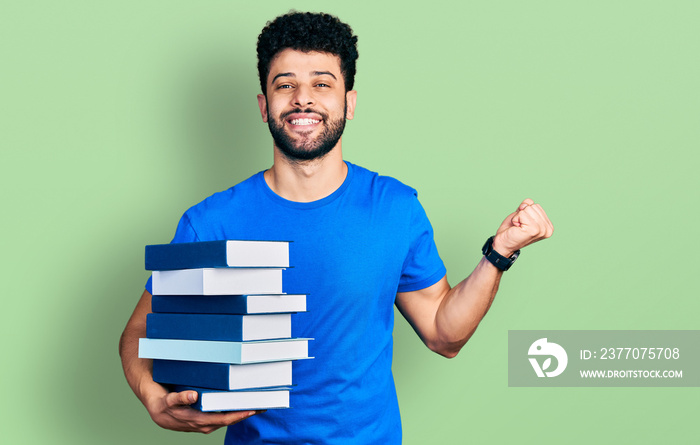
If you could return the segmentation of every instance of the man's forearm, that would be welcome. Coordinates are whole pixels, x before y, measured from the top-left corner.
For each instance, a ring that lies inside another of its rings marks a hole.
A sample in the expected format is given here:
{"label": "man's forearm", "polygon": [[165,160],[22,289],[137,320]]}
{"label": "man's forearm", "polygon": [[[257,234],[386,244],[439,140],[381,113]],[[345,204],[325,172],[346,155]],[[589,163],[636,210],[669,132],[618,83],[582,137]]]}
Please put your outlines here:
{"label": "man's forearm", "polygon": [[[448,291],[439,298],[440,303],[436,312],[434,321],[435,325],[433,332],[437,340],[433,340],[435,344],[429,347],[437,352],[448,357],[454,357],[472,335],[490,307],[498,289],[503,272],[491,263],[483,256],[477,267],[467,279]],[[492,240],[492,250],[504,257],[510,257],[515,252],[539,240],[550,237],[553,232],[553,226],[541,206],[530,199],[525,199],[502,223]]]}
{"label": "man's forearm", "polygon": [[236,411],[221,413],[206,413],[193,409],[189,405],[196,401],[197,395],[196,391],[168,392],[166,388],[152,380],[152,361],[138,358],[138,339],[146,336],[146,316],[151,310],[151,295],[146,291],[142,296],[133,313],[120,339],[119,350],[125,375],[128,382],[133,391],[146,408],[154,422],[164,428],[179,431],[185,431],[209,433],[219,428],[236,423],[262,411]]}
{"label": "man's forearm", "polygon": [[451,289],[444,296],[435,316],[436,342],[431,348],[442,355],[453,358],[461,349],[473,334],[490,307],[496,295],[503,272],[494,267],[489,261],[482,257],[476,268],[467,278]]}
{"label": "man's forearm", "polygon": [[[122,362],[123,369],[128,383],[135,394],[144,405],[148,402],[145,399],[147,392],[145,386],[161,386],[152,381],[152,361],[138,358],[138,339],[146,336],[146,315],[150,310],[150,300],[151,296],[148,292],[144,292],[135,310],[128,322],[120,339],[119,346],[119,352]],[[163,392],[167,391],[161,387]]]}

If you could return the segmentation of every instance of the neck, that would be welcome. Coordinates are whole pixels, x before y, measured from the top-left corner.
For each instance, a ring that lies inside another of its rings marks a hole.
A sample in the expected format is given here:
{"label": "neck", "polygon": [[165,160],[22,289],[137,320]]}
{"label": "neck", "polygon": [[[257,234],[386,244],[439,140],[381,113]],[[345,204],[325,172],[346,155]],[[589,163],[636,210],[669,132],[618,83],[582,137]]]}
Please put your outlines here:
{"label": "neck", "polygon": [[331,194],[341,186],[347,176],[347,166],[342,159],[341,140],[324,158],[307,161],[296,161],[290,160],[275,147],[274,152],[274,164],[264,175],[267,185],[278,195],[288,200],[298,202],[312,202],[323,198]]}

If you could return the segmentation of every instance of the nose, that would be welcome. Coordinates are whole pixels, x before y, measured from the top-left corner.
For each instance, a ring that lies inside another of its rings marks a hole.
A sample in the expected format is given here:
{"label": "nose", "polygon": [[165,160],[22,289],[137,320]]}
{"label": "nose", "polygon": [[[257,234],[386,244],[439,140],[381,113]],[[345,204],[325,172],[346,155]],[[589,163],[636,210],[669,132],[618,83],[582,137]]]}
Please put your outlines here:
{"label": "nose", "polygon": [[312,88],[304,85],[298,85],[295,90],[295,93],[292,98],[294,106],[304,107],[309,105],[313,105],[314,101]]}

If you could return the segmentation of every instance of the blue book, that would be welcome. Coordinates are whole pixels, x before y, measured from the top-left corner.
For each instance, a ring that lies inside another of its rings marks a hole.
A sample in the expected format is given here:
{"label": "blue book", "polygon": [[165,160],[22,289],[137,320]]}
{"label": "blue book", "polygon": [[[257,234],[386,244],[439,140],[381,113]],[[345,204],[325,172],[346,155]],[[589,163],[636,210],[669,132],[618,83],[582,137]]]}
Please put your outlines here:
{"label": "blue book", "polygon": [[206,388],[225,390],[233,390],[292,385],[292,361],[269,362],[239,365],[235,364],[209,363],[166,360],[153,360],[153,381],[165,384],[188,385]]}
{"label": "blue book", "polygon": [[164,313],[233,314],[252,314],[306,312],[306,295],[286,294],[277,294],[275,295],[221,295],[203,296],[181,295],[153,295],[151,302],[151,308],[153,312]]}
{"label": "blue book", "polygon": [[275,361],[303,359],[308,358],[308,338],[300,338],[273,340],[241,342],[163,339],[139,338],[138,358],[193,361],[217,363],[242,364]]}
{"label": "blue book", "polygon": [[232,314],[190,314],[148,313],[146,326],[148,338],[223,341],[244,341],[286,338],[291,338],[291,314],[240,315]]}
{"label": "blue book", "polygon": [[177,392],[192,390],[198,392],[198,397],[196,402],[190,406],[195,409],[205,412],[226,411],[257,410],[285,408],[290,408],[289,398],[290,388],[281,387],[250,390],[224,391],[220,391],[190,386],[175,385],[172,389]]}
{"label": "blue book", "polygon": [[289,267],[289,241],[284,241],[220,240],[222,241],[211,241],[154,245],[148,245],[145,249],[145,270],[163,270],[232,267],[268,267],[285,268]]}

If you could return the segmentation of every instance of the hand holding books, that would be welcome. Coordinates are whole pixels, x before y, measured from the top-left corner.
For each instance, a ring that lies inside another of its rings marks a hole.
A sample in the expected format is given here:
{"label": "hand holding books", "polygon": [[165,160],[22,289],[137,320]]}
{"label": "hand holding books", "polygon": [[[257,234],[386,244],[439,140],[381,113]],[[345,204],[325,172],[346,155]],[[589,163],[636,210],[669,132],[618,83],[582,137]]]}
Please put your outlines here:
{"label": "hand holding books", "polygon": [[237,423],[254,415],[264,412],[264,410],[250,411],[212,412],[202,412],[191,408],[192,404],[197,402],[198,393],[190,390],[181,392],[169,392],[162,386],[152,382],[155,385],[159,386],[163,397],[154,397],[150,403],[146,405],[151,416],[155,423],[164,428],[177,431],[190,432],[199,432],[208,434],[220,428]]}

